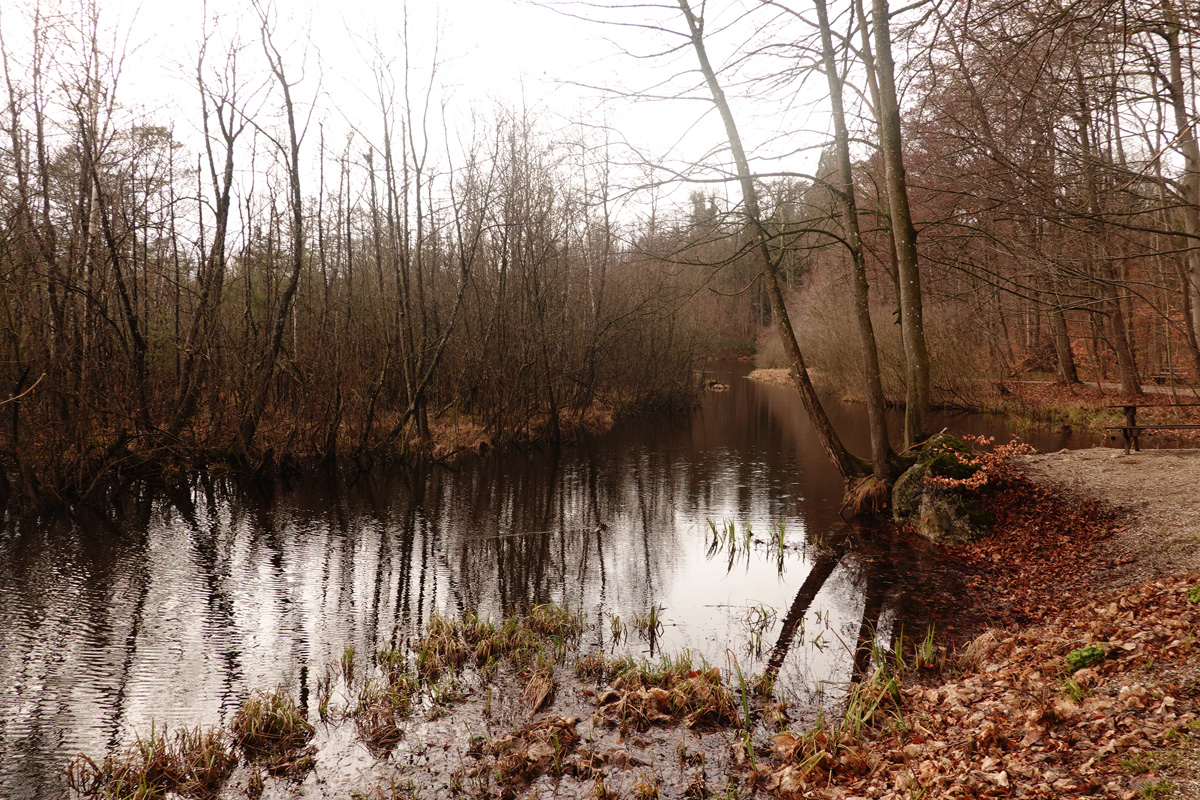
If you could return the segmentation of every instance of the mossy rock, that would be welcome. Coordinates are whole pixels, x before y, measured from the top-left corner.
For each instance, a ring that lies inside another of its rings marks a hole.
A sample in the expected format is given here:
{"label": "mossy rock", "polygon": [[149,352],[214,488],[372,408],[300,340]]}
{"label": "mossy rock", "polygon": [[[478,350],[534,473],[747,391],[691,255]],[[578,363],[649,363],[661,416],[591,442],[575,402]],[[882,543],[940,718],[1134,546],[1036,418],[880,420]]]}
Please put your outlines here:
{"label": "mossy rock", "polygon": [[924,537],[941,544],[956,545],[977,541],[988,533],[994,520],[972,492],[958,487],[945,487],[931,484],[928,479],[935,477],[960,479],[970,478],[979,468],[964,463],[946,451],[951,450],[971,458],[970,449],[961,441],[945,434],[939,434],[928,440],[919,453],[917,463],[901,475],[894,485],[892,496],[893,518],[899,524],[908,526]]}
{"label": "mossy rock", "polygon": [[944,433],[932,435],[922,446],[917,457],[917,465],[928,464],[930,476],[964,479],[971,477],[980,468],[967,462],[974,460],[974,454],[962,440]]}

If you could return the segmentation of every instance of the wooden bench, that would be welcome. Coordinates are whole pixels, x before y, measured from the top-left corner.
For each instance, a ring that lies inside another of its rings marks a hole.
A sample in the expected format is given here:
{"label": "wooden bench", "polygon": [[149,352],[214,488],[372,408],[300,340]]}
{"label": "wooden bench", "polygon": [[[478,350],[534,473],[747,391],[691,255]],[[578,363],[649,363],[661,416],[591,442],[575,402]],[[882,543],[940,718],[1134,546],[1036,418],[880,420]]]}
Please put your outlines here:
{"label": "wooden bench", "polygon": [[1122,409],[1125,417],[1125,424],[1120,426],[1107,426],[1105,430],[1118,430],[1122,432],[1125,445],[1125,454],[1130,454],[1132,445],[1133,450],[1140,451],[1139,433],[1148,430],[1200,430],[1200,424],[1154,423],[1138,424],[1136,418],[1137,408],[1169,408],[1200,407],[1200,403],[1174,403],[1170,404],[1125,404],[1108,407]]}
{"label": "wooden bench", "polygon": [[1159,372],[1147,376],[1148,379],[1159,385],[1170,384],[1174,385],[1184,383],[1186,379],[1186,375],[1182,369],[1171,367],[1161,369]]}

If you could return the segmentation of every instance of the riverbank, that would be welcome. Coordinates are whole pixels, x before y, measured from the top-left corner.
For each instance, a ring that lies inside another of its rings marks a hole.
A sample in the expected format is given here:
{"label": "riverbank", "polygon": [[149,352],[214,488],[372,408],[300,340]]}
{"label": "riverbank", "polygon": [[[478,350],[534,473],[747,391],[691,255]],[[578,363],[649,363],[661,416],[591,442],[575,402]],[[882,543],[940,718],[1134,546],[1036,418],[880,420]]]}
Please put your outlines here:
{"label": "riverbank", "polygon": [[1022,797],[1196,798],[1200,794],[1200,655],[1194,635],[1200,620],[1200,496],[1200,451],[1156,451],[1125,456],[1120,450],[1097,449],[1025,456],[1016,462],[1003,490],[987,500],[999,523],[993,537],[957,551],[985,571],[975,582],[976,602],[994,610],[993,627],[948,654],[943,669],[910,671],[909,680],[861,736],[839,738],[821,750],[790,734],[777,738],[768,787],[784,796],[901,798]]}
{"label": "riverbank", "polygon": [[[946,409],[997,415],[1010,421],[1018,429],[1034,428],[1069,433],[1088,433],[1109,437],[1113,442],[1121,438],[1106,428],[1123,424],[1122,411],[1114,407],[1129,402],[1147,404],[1200,403],[1200,394],[1188,387],[1153,385],[1143,387],[1146,394],[1140,397],[1127,397],[1113,384],[1062,384],[1047,380],[1006,379],[997,381],[976,381],[969,395],[960,393],[942,399]],[[1139,423],[1193,423],[1197,421],[1196,408],[1145,408],[1138,411]],[[787,368],[753,369],[749,378],[791,388],[791,378]],[[1175,444],[1200,443],[1200,431],[1179,431],[1143,433],[1144,438],[1165,437]],[[894,405],[903,405],[901,398]],[[820,384],[818,375],[813,380]]]}
{"label": "riverbank", "polygon": [[[989,501],[1000,525],[995,537],[956,552],[974,573],[974,604],[990,609],[993,626],[968,642],[916,643],[897,654],[877,654],[874,670],[845,703],[832,702],[824,719],[804,718],[750,676],[679,657],[641,665],[580,642],[616,638],[620,632],[588,630],[577,616],[547,607],[499,624],[436,618],[412,649],[377,654],[348,652],[320,676],[313,691],[273,705],[307,710],[307,723],[279,754],[249,740],[242,724],[217,734],[215,747],[226,753],[219,796],[280,798],[557,797],[860,797],[891,798],[1028,797],[1193,798],[1200,795],[1198,760],[1200,660],[1193,634],[1200,622],[1200,593],[1196,589],[1197,548],[1186,546],[1200,536],[1200,507],[1186,487],[1200,485],[1200,451],[1123,454],[1117,449],[1026,456]],[[174,756],[169,744],[130,750],[130,761],[148,750]],[[100,789],[95,772],[75,784]],[[624,624],[652,626],[648,618]]]}
{"label": "riverbank", "polygon": [[[449,407],[428,421],[428,435],[421,435],[413,422],[400,426],[400,418],[380,417],[379,432],[369,436],[343,425],[333,434],[318,436],[309,427],[304,435],[297,435],[298,421],[269,418],[251,453],[238,449],[233,430],[207,436],[189,430],[172,439],[160,431],[132,435],[125,429],[93,433],[94,441],[83,448],[89,454],[84,460],[51,464],[41,451],[25,457],[26,474],[21,481],[7,480],[0,469],[0,507],[26,513],[79,503],[101,507],[112,504],[134,486],[169,488],[203,472],[216,478],[234,474],[254,479],[335,472],[358,474],[390,465],[451,464],[460,459],[511,447],[531,447],[554,442],[568,442],[607,432],[619,422],[655,412],[672,413],[689,406],[701,389],[675,397],[595,400],[585,409],[561,410],[556,419],[548,414],[533,414],[512,430],[496,431],[477,416]],[[394,437],[382,433],[394,427]]]}

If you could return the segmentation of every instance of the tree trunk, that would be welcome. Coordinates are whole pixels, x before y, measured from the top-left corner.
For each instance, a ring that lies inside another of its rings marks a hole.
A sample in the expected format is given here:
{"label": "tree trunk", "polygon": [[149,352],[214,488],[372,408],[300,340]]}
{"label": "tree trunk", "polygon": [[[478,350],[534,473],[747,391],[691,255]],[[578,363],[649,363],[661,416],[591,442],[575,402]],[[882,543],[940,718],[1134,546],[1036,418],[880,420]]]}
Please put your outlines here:
{"label": "tree trunk", "polygon": [[1080,383],[1072,350],[1064,312],[1056,296],[1050,310],[1050,320],[1056,356],[1057,372],[1057,378],[1060,383],[1069,384],[1076,384]]}
{"label": "tree trunk", "polygon": [[869,423],[873,473],[880,482],[891,483],[889,460],[892,455],[888,434],[877,347],[870,312],[865,262],[855,198],[849,146],[849,135],[845,120],[841,80],[836,65],[827,8],[824,0],[814,0],[820,28],[822,51],[830,94],[838,162],[838,179],[832,193],[840,206],[845,222],[847,245],[851,255],[853,295],[863,361],[863,376]]}
{"label": "tree trunk", "polygon": [[265,409],[277,362],[303,266],[304,239],[303,220],[303,201],[300,182],[299,143],[294,107],[281,56],[274,47],[264,18],[262,31],[263,45],[273,74],[282,89],[288,128],[288,140],[285,154],[289,177],[289,203],[292,215],[291,234],[291,272],[279,302],[268,345],[257,367],[249,403],[239,428],[239,442],[243,453],[248,453]]}
{"label": "tree trunk", "polygon": [[[1177,11],[1170,0],[1163,0],[1162,5],[1166,26],[1165,37],[1168,45],[1169,73],[1168,91],[1175,119],[1179,149],[1184,158],[1184,175],[1181,183],[1183,227],[1188,250],[1186,255],[1187,299],[1190,308],[1190,331],[1200,332],[1200,144],[1197,139],[1196,124],[1189,122],[1190,110],[1187,106],[1182,67],[1183,57],[1180,42],[1180,24]],[[1200,370],[1200,349],[1193,351]]]}
{"label": "tree trunk", "polygon": [[[183,349],[184,357],[176,394],[175,411],[166,431],[170,437],[176,437],[194,415],[210,354],[211,336],[216,323],[215,316],[221,300],[226,269],[226,243],[234,170],[234,144],[245,124],[235,125],[235,110],[232,101],[218,100],[215,109],[225,151],[222,170],[218,173],[210,135],[208,106],[199,63],[197,74],[202,96],[205,148],[215,203],[213,243],[199,278],[200,293]],[[230,114],[227,122],[224,116],[226,107]]]}
{"label": "tree trunk", "polygon": [[703,20],[696,17],[686,0],[678,0],[679,7],[687,22],[691,44],[697,57],[701,71],[722,119],[736,166],[748,228],[754,240],[753,252],[763,275],[777,328],[789,357],[791,377],[824,451],[847,484],[866,473],[862,462],[851,454],[840,441],[813,387],[786,308],[776,268],[769,252],[769,235],[762,223],[756,188],[731,110],[708,57],[703,36]]}
{"label": "tree trunk", "polygon": [[872,0],[876,71],[879,87],[878,120],[880,128],[880,148],[885,166],[889,212],[898,268],[902,332],[906,365],[906,391],[905,442],[910,445],[926,434],[925,423],[930,403],[930,358],[924,332],[921,285],[917,259],[916,238],[907,193],[898,102],[896,91],[887,0]]}

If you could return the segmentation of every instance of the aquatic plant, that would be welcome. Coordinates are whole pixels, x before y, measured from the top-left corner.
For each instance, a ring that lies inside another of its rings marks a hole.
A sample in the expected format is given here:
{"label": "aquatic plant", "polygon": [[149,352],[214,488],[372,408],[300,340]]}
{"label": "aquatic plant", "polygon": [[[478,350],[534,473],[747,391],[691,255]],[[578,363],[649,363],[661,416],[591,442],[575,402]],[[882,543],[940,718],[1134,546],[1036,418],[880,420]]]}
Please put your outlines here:
{"label": "aquatic plant", "polygon": [[582,614],[578,612],[573,612],[567,607],[554,604],[539,604],[532,607],[528,616],[528,624],[531,630],[538,634],[566,640],[575,640],[581,635],[583,628]]}
{"label": "aquatic plant", "polygon": [[199,726],[180,730],[176,733],[175,742],[177,757],[177,784],[173,790],[187,797],[203,797],[215,793],[224,779],[230,774],[236,765],[237,758],[227,733],[219,729],[203,730]]}
{"label": "aquatic plant", "polygon": [[636,663],[631,656],[625,655],[611,658],[598,651],[592,651],[582,656],[576,661],[575,668],[576,675],[582,680],[592,682],[610,682],[619,676],[636,667]]}
{"label": "aquatic plant", "polygon": [[411,715],[413,708],[412,696],[417,687],[416,680],[409,680],[407,675],[394,677],[389,673],[382,683],[369,679],[365,681],[359,693],[352,715],[362,740],[372,751],[387,751],[404,736],[400,725],[402,719]]}
{"label": "aquatic plant", "polygon": [[321,676],[317,678],[316,693],[319,720],[323,722],[330,722],[332,715],[332,700],[334,677],[331,669],[327,668]]}
{"label": "aquatic plant", "polygon": [[642,636],[648,639],[654,639],[663,633],[662,613],[666,610],[663,606],[656,604],[651,604],[647,611],[643,613],[634,613],[634,626]]}
{"label": "aquatic plant", "polygon": [[187,797],[205,797],[213,795],[237,764],[228,736],[219,729],[204,731],[198,727],[180,730],[171,738],[167,730],[152,723],[149,735],[140,736],[126,748],[109,754],[99,764],[85,755],[77,756],[68,769],[68,785],[80,796],[102,798],[109,800],[156,800],[172,792]]}
{"label": "aquatic plant", "polygon": [[312,757],[306,746],[315,732],[314,726],[305,719],[292,698],[282,687],[268,692],[257,691],[250,694],[241,704],[233,720],[231,728],[234,740],[251,761],[264,762],[271,772],[301,771],[312,766]]}
{"label": "aquatic plant", "polygon": [[748,607],[743,617],[743,622],[748,630],[748,638],[746,646],[747,653],[756,656],[761,655],[765,634],[776,622],[778,614],[775,609],[761,603]]}
{"label": "aquatic plant", "polygon": [[734,724],[738,721],[737,704],[731,692],[723,683],[718,669],[694,664],[689,650],[675,657],[665,656],[656,664],[646,663],[635,664],[612,681],[614,692],[601,707],[601,714],[608,722],[643,729],[651,725],[683,720],[689,726],[700,724],[727,725]]}
{"label": "aquatic plant", "polygon": [[618,645],[627,639],[628,633],[627,627],[622,620],[620,616],[614,613],[608,613],[611,641],[614,646]]}
{"label": "aquatic plant", "polygon": [[356,649],[353,645],[346,645],[343,650],[339,663],[342,677],[347,686],[351,686],[354,682],[355,672],[354,673]]}
{"label": "aquatic plant", "polygon": [[417,643],[417,671],[422,680],[435,681],[446,668],[457,669],[466,658],[467,654],[462,628],[456,620],[435,613],[428,622],[425,633]]}
{"label": "aquatic plant", "polygon": [[174,764],[175,759],[165,729],[159,729],[152,723],[150,733],[145,737],[139,735],[135,741],[123,750],[108,754],[100,764],[85,755],[78,756],[68,768],[68,783],[73,790],[86,797],[101,797],[114,800],[152,800],[163,797],[175,783]]}

